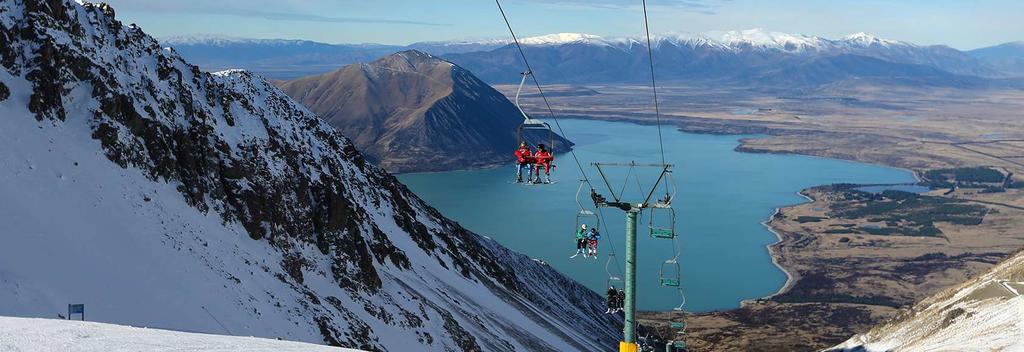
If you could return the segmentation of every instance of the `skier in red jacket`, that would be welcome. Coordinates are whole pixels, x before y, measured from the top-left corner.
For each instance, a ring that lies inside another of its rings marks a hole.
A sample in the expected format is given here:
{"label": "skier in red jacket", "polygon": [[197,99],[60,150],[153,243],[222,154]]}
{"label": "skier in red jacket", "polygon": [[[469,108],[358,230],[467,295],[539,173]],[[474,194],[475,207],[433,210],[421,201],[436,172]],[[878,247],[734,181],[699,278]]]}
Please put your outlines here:
{"label": "skier in red jacket", "polygon": [[551,183],[550,176],[550,170],[553,166],[552,163],[555,157],[546,148],[544,144],[539,144],[537,152],[533,155],[535,160],[534,165],[535,169],[534,174],[536,177],[535,183],[541,183],[540,170],[542,165],[544,168],[544,183]]}
{"label": "skier in red jacket", "polygon": [[517,172],[516,183],[522,183],[522,171],[525,167],[528,173],[527,181],[533,180],[533,169],[534,157],[531,149],[526,142],[522,142],[514,154],[517,159]]}

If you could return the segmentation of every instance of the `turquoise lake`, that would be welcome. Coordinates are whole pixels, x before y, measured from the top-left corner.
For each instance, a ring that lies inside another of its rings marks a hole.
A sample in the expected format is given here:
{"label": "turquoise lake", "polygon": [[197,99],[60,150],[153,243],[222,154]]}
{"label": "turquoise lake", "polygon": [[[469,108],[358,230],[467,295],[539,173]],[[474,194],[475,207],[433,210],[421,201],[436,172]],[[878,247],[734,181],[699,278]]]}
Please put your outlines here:
{"label": "turquoise lake", "polygon": [[[742,153],[734,151],[739,139],[756,136],[720,136],[682,133],[672,128],[663,128],[667,162],[675,165],[673,176],[678,192],[673,203],[677,216],[676,228],[679,241],[682,288],[687,298],[685,310],[698,312],[738,307],[741,300],[762,297],[776,292],[785,283],[786,275],[773,264],[766,248],[777,238],[761,224],[779,207],[807,201],[796,192],[812,186],[836,183],[883,184],[914,182],[914,176],[906,170],[808,156]],[[558,155],[552,185],[525,186],[512,183],[515,175],[510,146],[510,165],[493,169],[400,175],[400,179],[417,194],[450,218],[476,233],[490,237],[508,247],[540,260],[602,294],[607,287],[606,260],[613,247],[618,261],[607,266],[613,275],[622,276],[625,224],[624,212],[606,208],[599,259],[569,258],[575,251],[574,232],[578,210],[575,198],[581,173],[569,154]],[[621,162],[658,163],[657,127],[615,122],[580,120],[560,120],[569,139],[576,143],[576,152],[591,180],[600,193],[611,198],[591,162]],[[665,260],[674,257],[671,240],[649,238],[648,220],[645,212],[638,225],[638,310],[670,310],[682,302],[677,289],[659,286],[659,270]],[[658,174],[653,169],[642,172],[640,185],[633,179],[623,182],[627,169],[609,169],[607,176],[618,194],[625,182],[624,199],[638,199],[641,186],[649,189]],[[591,204],[586,188],[580,199],[585,206]],[[660,187],[656,195],[665,194]]]}

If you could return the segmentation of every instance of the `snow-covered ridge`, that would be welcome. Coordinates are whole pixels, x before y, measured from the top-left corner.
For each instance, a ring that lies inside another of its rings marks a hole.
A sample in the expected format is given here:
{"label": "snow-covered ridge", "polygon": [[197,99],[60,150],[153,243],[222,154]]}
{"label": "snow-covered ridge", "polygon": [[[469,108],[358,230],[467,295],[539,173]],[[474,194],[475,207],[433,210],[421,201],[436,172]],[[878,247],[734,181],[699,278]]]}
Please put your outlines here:
{"label": "snow-covered ridge", "polygon": [[856,43],[863,46],[877,45],[886,46],[896,46],[900,45],[911,46],[917,46],[909,43],[899,41],[880,38],[864,32],[860,32],[843,37],[843,41],[851,43]]}
{"label": "snow-covered ridge", "polygon": [[[890,46],[914,46],[909,43],[879,38],[862,32],[834,40],[816,36],[767,31],[759,28],[746,30],[714,31],[699,34],[677,33],[652,35],[653,44],[671,43],[677,45],[714,47],[735,50],[745,50],[750,48],[771,49],[792,52],[863,48],[873,45]],[[614,46],[625,46],[647,42],[645,37],[605,37],[583,33],[558,33],[538,36],[521,38],[520,44],[544,46],[572,44],[584,44]],[[486,42],[493,43],[493,40],[474,42],[481,44]],[[468,44],[473,42],[461,41],[462,44]]]}
{"label": "snow-covered ridge", "polygon": [[864,334],[855,336],[830,351],[1024,351],[1024,251],[995,266],[987,272],[961,285],[939,293],[922,301],[883,324]]}
{"label": "snow-covered ridge", "polygon": [[[891,46],[915,46],[911,43],[881,38],[862,32],[853,34],[837,39],[832,39],[816,36],[769,31],[757,29],[722,31],[712,31],[699,34],[673,33],[651,35],[655,46],[663,42],[693,46],[698,45],[737,49],[753,47],[768,48],[788,51],[803,50],[820,50],[840,48],[864,48],[872,45]],[[606,37],[584,33],[570,33],[566,32],[519,38],[520,43],[524,45],[549,46],[571,44],[584,44],[614,46],[624,46],[647,42],[646,38],[637,36],[627,37]],[[292,45],[309,41],[290,39],[254,39],[212,35],[187,35],[161,38],[161,42],[168,45],[198,45],[221,46],[238,43],[277,45]],[[511,44],[513,40],[504,38],[491,38],[491,39],[434,41],[414,43],[406,47],[427,47],[472,46],[486,48]],[[373,47],[379,44],[345,44]]]}
{"label": "snow-covered ridge", "polygon": [[556,33],[547,35],[528,37],[520,39],[520,44],[531,45],[550,45],[572,43],[588,43],[603,42],[604,39],[599,36],[581,33]]}
{"label": "snow-covered ridge", "polygon": [[449,350],[540,351],[599,350],[616,343],[620,319],[602,314],[602,297],[551,269],[460,227],[420,200],[392,176],[368,163],[347,138],[261,77],[243,69],[207,74],[135,27],[121,24],[110,6],[64,0],[13,0],[0,3],[0,146],[0,264],[0,315],[53,318],[71,303],[85,303],[89,320],[180,330],[248,335],[385,351]]}
{"label": "snow-covered ridge", "polygon": [[311,344],[250,337],[242,337],[180,332],[83,321],[29,318],[0,317],[0,351],[25,351],[46,352],[50,351],[105,352],[132,352],[136,351],[159,352],[178,352],[182,351],[205,352],[360,352],[355,350]]}

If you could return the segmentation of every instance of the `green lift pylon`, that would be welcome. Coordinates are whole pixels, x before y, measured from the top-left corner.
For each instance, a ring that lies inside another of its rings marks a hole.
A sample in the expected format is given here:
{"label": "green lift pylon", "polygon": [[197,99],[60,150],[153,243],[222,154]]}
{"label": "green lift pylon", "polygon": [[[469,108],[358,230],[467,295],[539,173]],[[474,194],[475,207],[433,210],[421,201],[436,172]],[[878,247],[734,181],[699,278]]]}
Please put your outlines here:
{"label": "green lift pylon", "polygon": [[[639,164],[633,162],[626,164],[611,164],[593,163],[605,183],[614,201],[608,201],[602,196],[593,191],[592,197],[596,206],[620,209],[626,213],[626,251],[625,258],[624,291],[625,295],[623,305],[624,316],[623,339],[620,343],[619,352],[638,352],[636,328],[636,307],[637,235],[638,217],[643,210],[655,206],[649,203],[653,195],[671,171],[672,165],[666,164]],[[602,166],[614,166],[635,168],[640,167],[656,167],[661,169],[659,176],[644,200],[639,203],[632,203],[621,201],[621,194],[616,194],[604,173]],[[659,207],[669,207],[671,202],[671,196],[667,194],[665,199],[657,201]]]}
{"label": "green lift pylon", "polygon": [[[631,352],[636,350],[636,330],[635,312],[636,290],[636,255],[637,225],[638,214],[643,209],[635,206],[626,211],[626,256],[624,288],[625,294],[623,306],[624,312],[624,343],[633,345],[633,350],[624,349]],[[620,343],[620,351],[624,351],[623,347]]]}

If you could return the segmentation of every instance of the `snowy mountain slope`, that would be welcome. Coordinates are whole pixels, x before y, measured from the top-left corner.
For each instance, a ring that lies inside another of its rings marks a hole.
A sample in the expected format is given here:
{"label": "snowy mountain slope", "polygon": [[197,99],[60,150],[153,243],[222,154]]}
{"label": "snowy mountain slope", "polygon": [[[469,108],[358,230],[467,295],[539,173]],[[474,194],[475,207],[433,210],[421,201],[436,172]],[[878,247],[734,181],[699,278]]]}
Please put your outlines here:
{"label": "snowy mountain slope", "polygon": [[120,24],[109,6],[58,0],[46,1],[0,1],[0,7],[0,155],[0,239],[0,316],[53,317],[71,303],[84,303],[90,320],[181,330],[248,335],[389,351],[426,350],[598,350],[615,344],[621,320],[603,314],[601,297],[549,268],[461,228],[415,197],[393,177],[366,162],[347,139],[268,82],[244,70],[206,74],[134,27]]}
{"label": "snowy mountain slope", "polygon": [[136,351],[159,352],[347,352],[359,352],[355,350],[304,343],[281,341],[269,339],[179,332],[82,321],[29,318],[0,317],[0,350],[11,352],[50,352],[67,351],[90,352],[123,352]]}
{"label": "snowy mountain slope", "polygon": [[920,302],[910,309],[866,333],[854,337],[829,351],[1024,351],[1024,251],[997,265],[986,273],[963,284],[935,295]]}

